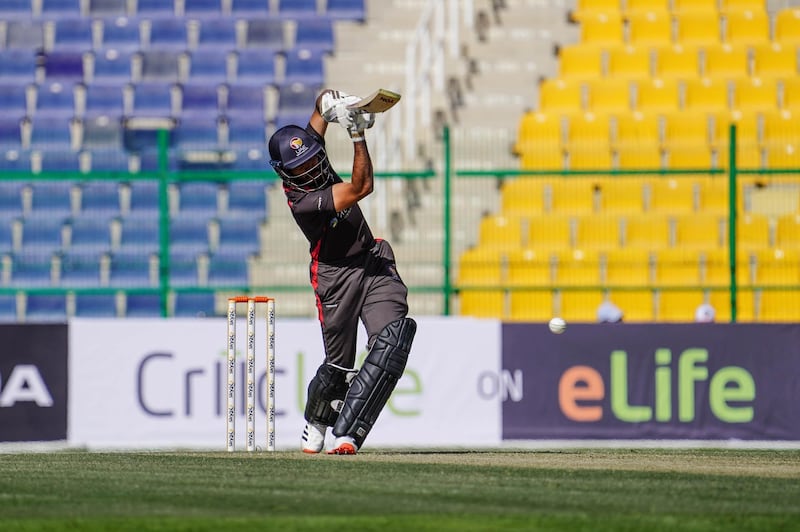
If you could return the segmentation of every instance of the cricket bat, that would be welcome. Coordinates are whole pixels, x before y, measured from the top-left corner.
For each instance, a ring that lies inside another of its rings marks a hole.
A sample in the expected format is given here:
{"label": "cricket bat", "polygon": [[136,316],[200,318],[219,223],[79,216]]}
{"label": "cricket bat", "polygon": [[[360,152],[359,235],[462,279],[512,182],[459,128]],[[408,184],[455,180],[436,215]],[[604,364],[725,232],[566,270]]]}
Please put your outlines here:
{"label": "cricket bat", "polygon": [[393,107],[401,98],[400,94],[384,89],[379,89],[368,96],[355,103],[348,105],[348,109],[357,111],[363,113],[381,113],[386,111]]}

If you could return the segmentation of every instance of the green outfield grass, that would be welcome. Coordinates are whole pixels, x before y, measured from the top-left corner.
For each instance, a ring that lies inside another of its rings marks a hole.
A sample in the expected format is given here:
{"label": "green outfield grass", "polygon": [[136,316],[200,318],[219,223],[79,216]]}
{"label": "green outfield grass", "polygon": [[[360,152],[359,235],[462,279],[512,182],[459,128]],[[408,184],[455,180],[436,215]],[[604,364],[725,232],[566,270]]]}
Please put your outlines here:
{"label": "green outfield grass", "polygon": [[356,456],[306,456],[299,452],[257,453],[105,453],[67,452],[0,455],[0,530],[98,530],[121,531],[178,530],[192,531],[249,530],[372,530],[457,531],[492,530],[682,530],[800,530],[800,451],[686,450],[601,450],[465,452],[366,451]]}

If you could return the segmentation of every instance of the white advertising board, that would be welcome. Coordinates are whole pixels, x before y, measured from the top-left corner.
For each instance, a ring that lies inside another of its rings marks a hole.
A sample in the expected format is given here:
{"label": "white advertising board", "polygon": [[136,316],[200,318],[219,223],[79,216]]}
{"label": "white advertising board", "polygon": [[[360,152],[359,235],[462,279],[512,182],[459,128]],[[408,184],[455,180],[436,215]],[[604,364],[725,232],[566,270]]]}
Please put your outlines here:
{"label": "white advertising board", "polygon": [[[70,320],[69,347],[69,402],[68,445],[97,449],[165,449],[172,448],[225,449],[225,404],[226,318],[190,319],[76,319]],[[487,383],[500,378],[500,322],[457,318],[427,317],[418,320],[418,330],[406,370],[364,446],[383,447],[491,446],[499,444],[501,429],[501,398],[486,393]],[[279,315],[276,321],[276,444],[279,449],[299,449],[307,384],[323,359],[319,323],[315,320],[281,320]],[[265,447],[265,324],[259,319],[256,350],[259,398],[256,434],[258,446]],[[237,383],[237,449],[244,449],[244,386],[241,379]],[[244,315],[239,326],[239,372],[244,370]],[[358,346],[367,342],[362,328]]]}

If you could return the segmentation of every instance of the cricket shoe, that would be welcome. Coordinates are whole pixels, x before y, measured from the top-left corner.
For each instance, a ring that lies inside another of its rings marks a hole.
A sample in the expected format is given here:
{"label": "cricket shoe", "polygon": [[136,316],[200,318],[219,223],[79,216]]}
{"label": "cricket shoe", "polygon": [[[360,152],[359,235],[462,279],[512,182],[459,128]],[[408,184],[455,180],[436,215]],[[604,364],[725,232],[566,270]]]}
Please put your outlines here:
{"label": "cricket shoe", "polygon": [[325,439],[325,435],[327,428],[325,425],[307,422],[304,428],[303,433],[301,438],[302,442],[301,446],[303,453],[316,454],[321,452],[324,446]]}
{"label": "cricket shoe", "polygon": [[357,446],[354,439],[348,436],[344,436],[340,437],[337,437],[334,443],[334,447],[326,452],[331,455],[353,455],[357,454]]}

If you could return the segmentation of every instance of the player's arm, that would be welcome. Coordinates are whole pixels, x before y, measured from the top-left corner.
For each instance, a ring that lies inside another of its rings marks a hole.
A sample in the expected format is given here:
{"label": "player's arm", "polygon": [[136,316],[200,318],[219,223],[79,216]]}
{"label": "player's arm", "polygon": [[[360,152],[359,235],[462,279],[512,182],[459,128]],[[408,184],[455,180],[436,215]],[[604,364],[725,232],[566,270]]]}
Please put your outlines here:
{"label": "player's arm", "polygon": [[339,212],[352,206],[373,191],[374,183],[374,177],[373,166],[364,135],[364,131],[354,131],[350,133],[353,141],[354,154],[352,174],[350,182],[335,183],[332,187],[333,199],[335,211]]}
{"label": "player's arm", "polygon": [[319,135],[324,137],[326,132],[328,123],[322,116],[322,110],[323,98],[328,99],[334,91],[330,89],[324,89],[318,96],[315,102],[315,106],[309,121],[309,123],[312,127]]}

